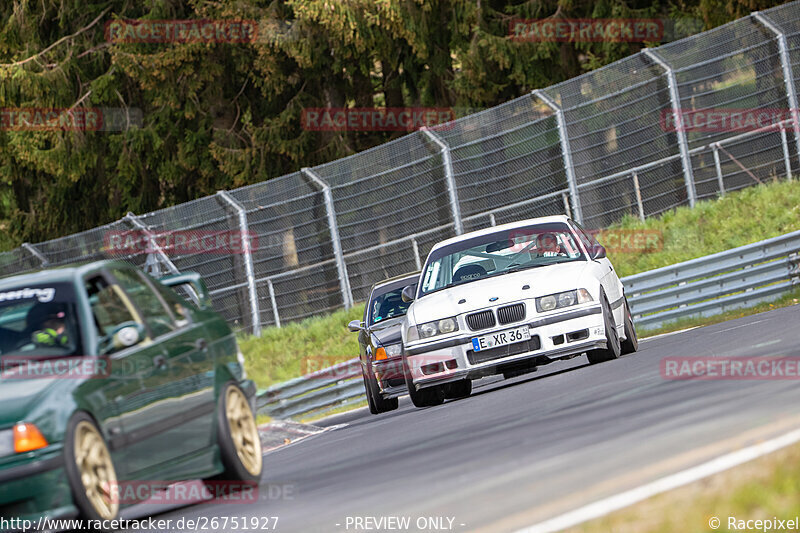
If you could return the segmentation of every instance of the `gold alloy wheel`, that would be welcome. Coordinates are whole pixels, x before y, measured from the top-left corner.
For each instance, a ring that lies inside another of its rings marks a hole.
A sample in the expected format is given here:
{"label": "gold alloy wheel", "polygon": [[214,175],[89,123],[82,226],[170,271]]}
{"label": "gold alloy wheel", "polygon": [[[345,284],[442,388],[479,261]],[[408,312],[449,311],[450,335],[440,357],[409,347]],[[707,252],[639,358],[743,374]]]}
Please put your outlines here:
{"label": "gold alloy wheel", "polygon": [[110,520],[115,518],[119,509],[119,503],[112,498],[112,489],[118,482],[109,451],[102,437],[94,425],[87,421],[80,421],[76,427],[74,439],[74,456],[86,497],[93,508],[102,519]]}
{"label": "gold alloy wheel", "polygon": [[254,476],[260,475],[262,468],[262,452],[260,439],[256,422],[247,400],[241,390],[234,386],[229,386],[226,395],[226,416],[232,440],[237,454],[241,462],[248,472]]}

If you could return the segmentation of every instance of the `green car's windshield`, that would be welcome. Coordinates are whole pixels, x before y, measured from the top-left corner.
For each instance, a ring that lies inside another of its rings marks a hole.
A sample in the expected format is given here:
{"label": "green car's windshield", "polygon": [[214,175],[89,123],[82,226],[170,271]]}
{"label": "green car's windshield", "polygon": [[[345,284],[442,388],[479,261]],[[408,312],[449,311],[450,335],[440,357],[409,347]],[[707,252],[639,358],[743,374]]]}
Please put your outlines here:
{"label": "green car's windshield", "polygon": [[7,365],[11,357],[56,357],[80,354],[80,337],[75,304],[74,292],[71,285],[63,284],[25,285],[0,290],[0,364],[4,360]]}
{"label": "green car's windshield", "polygon": [[505,273],[559,263],[586,260],[573,233],[565,223],[549,223],[503,230],[452,244],[441,248],[432,253],[424,267],[419,296],[450,287]]}

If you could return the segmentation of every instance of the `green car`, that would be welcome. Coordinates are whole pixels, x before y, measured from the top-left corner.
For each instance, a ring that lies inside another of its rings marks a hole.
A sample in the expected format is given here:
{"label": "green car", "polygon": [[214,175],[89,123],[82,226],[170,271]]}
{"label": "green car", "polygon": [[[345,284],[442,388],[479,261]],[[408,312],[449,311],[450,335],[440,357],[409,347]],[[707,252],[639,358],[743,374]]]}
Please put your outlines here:
{"label": "green car", "polygon": [[[262,471],[261,445],[253,412],[256,385],[246,377],[234,334],[226,322],[210,307],[208,292],[199,275],[189,273],[156,280],[125,262],[101,261],[84,265],[50,269],[0,279],[0,517],[21,519],[73,516],[94,520],[112,520],[124,504],[117,493],[122,484],[204,479],[207,485],[232,482],[257,483]],[[187,301],[178,291],[194,296]]]}

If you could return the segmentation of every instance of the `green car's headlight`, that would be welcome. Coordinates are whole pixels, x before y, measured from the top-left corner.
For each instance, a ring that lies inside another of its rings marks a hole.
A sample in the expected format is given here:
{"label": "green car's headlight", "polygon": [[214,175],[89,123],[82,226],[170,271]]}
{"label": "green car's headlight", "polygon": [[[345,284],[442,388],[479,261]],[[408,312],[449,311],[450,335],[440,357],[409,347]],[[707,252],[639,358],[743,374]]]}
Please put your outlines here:
{"label": "green car's headlight", "polygon": [[458,325],[455,317],[451,317],[440,320],[424,323],[417,326],[420,339],[426,339],[441,334],[447,334],[458,330]]}
{"label": "green car's headlight", "polygon": [[572,290],[536,298],[536,308],[539,313],[546,312],[583,303],[590,302],[594,300],[586,289],[582,289]]}

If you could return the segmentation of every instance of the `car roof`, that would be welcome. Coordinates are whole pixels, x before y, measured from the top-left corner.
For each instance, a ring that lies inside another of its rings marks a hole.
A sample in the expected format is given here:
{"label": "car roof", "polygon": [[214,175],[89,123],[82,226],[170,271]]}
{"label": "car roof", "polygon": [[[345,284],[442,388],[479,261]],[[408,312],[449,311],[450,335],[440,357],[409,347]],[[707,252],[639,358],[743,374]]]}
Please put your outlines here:
{"label": "car roof", "polygon": [[467,233],[441,241],[432,247],[431,251],[472,238],[490,234],[499,231],[509,230],[534,224],[559,223],[566,223],[572,220],[565,215],[555,215],[553,216],[541,217],[517,221],[487,228]]}
{"label": "car roof", "polygon": [[42,284],[47,283],[70,282],[83,276],[85,273],[102,268],[117,267],[137,268],[133,265],[120,260],[100,260],[86,263],[71,264],[60,266],[49,267],[38,270],[12,275],[0,278],[0,290],[16,287],[27,284]]}
{"label": "car roof", "polygon": [[400,275],[385,279],[374,284],[373,285],[370,291],[371,292],[378,288],[382,287],[389,284],[402,280],[413,280],[419,277],[421,271],[412,272]]}

